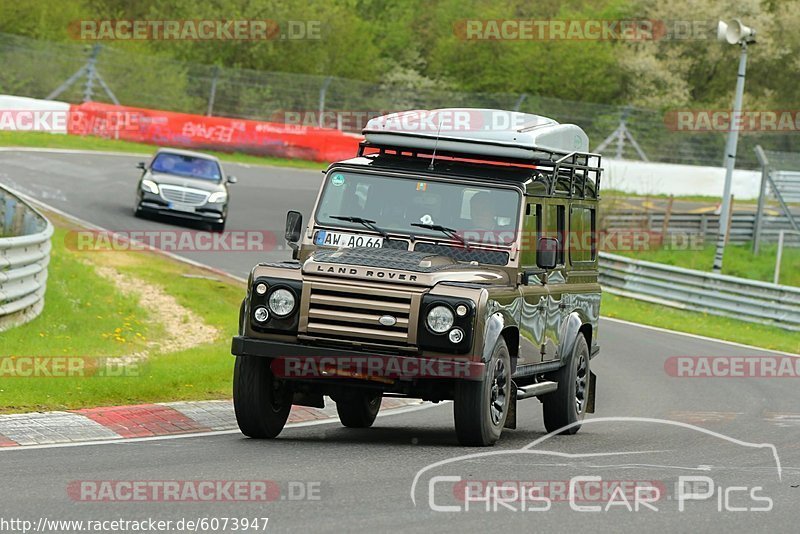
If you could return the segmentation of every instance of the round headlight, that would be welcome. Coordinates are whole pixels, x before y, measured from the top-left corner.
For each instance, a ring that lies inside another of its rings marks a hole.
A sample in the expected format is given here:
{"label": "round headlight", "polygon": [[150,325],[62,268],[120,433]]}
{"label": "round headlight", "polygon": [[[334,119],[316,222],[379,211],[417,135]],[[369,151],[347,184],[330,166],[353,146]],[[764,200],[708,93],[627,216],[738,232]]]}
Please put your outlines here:
{"label": "round headlight", "polygon": [[256,285],[255,289],[257,294],[262,295],[266,294],[267,289],[267,285],[263,283],[260,283]]}
{"label": "round headlight", "polygon": [[295,298],[292,292],[286,289],[281,288],[272,292],[269,298],[269,308],[275,315],[283,317],[289,315],[294,310],[295,304]]}
{"label": "round headlight", "polygon": [[432,308],[428,313],[426,321],[430,330],[436,333],[443,333],[450,329],[453,326],[454,320],[453,312],[446,306],[439,305]]}
{"label": "round headlight", "polygon": [[465,316],[467,314],[468,310],[467,306],[466,306],[462,304],[457,306],[456,310],[456,314],[461,317]]}
{"label": "round headlight", "polygon": [[450,341],[454,344],[458,344],[463,340],[464,336],[464,331],[459,328],[455,328],[450,331],[448,336]]}
{"label": "round headlight", "polygon": [[269,313],[266,308],[262,306],[257,308],[254,312],[254,317],[256,321],[261,322],[265,322],[269,317]]}

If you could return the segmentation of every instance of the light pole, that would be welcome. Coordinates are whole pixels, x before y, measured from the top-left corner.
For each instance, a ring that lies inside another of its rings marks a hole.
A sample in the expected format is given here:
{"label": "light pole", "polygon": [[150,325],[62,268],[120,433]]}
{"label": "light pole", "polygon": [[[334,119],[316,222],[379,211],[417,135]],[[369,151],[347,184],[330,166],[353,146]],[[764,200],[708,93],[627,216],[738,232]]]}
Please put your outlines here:
{"label": "light pole", "polygon": [[726,171],[719,225],[719,233],[713,267],[714,272],[721,272],[730,216],[732,177],[735,164],[739,130],[739,125],[744,87],[747,55],[747,45],[755,42],[755,30],[746,26],[737,18],[729,22],[719,21],[718,26],[717,39],[733,45],[740,45],[741,53],[739,62],[733,112],[730,123],[730,127],[725,150],[725,163]]}

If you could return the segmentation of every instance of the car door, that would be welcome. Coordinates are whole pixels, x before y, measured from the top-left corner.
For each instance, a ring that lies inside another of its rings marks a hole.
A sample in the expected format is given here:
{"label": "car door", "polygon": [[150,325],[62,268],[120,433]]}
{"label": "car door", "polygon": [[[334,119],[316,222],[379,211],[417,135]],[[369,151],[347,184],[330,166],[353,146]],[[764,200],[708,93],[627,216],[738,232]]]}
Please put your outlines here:
{"label": "car door", "polygon": [[542,205],[529,201],[526,205],[523,223],[523,236],[520,254],[520,265],[527,276],[523,277],[523,283],[520,287],[522,299],[522,304],[518,321],[520,332],[519,365],[523,365],[541,362],[544,341],[546,310],[548,295],[547,289],[543,282],[542,272],[536,265],[536,244],[539,233],[539,223],[542,213]]}
{"label": "car door", "polygon": [[546,311],[544,334],[544,340],[543,361],[555,360],[559,357],[560,333],[560,328],[564,318],[568,296],[566,284],[566,241],[568,237],[566,225],[566,203],[547,203],[543,208],[542,233],[543,237],[555,237],[559,243],[556,267],[547,273],[545,286],[548,292],[545,305]]}

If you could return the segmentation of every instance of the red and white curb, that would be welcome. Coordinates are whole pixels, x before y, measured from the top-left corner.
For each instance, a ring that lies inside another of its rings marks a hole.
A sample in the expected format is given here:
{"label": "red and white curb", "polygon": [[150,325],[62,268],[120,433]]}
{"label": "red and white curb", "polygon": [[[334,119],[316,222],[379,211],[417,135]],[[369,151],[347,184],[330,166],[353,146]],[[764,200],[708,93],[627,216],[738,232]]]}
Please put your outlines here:
{"label": "red and white curb", "polygon": [[[138,438],[225,431],[237,429],[232,401],[196,401],[93,408],[65,411],[0,415],[0,447],[16,447]],[[324,409],[293,406],[287,424],[303,423],[337,418],[335,403],[328,398]],[[386,410],[421,404],[418,400],[388,398],[383,400],[381,409]]]}

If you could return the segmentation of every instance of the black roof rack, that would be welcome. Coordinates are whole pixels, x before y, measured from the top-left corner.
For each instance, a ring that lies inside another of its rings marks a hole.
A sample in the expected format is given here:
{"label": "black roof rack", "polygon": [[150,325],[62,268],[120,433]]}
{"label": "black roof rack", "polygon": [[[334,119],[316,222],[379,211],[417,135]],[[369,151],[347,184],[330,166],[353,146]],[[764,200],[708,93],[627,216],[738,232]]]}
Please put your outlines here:
{"label": "black roof rack", "polygon": [[[567,197],[572,199],[599,198],[600,182],[602,171],[600,154],[577,152],[565,154],[539,148],[536,150],[546,156],[545,158],[519,158],[500,156],[492,156],[470,153],[436,150],[436,158],[443,158],[483,166],[488,170],[501,164],[530,169],[534,172],[538,170],[537,179],[542,178],[547,181],[547,196]],[[363,141],[359,144],[358,157],[377,157],[406,158],[417,162],[419,158],[433,158],[433,151],[426,148],[413,148],[379,144]],[[367,153],[368,149],[375,152]]]}

